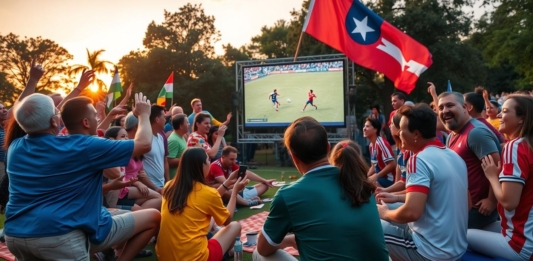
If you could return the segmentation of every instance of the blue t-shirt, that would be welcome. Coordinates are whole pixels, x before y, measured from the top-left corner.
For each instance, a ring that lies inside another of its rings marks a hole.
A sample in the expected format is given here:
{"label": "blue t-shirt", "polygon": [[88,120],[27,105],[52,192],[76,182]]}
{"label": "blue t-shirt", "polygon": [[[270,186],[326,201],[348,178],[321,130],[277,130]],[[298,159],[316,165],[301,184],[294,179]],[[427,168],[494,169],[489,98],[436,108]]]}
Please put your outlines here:
{"label": "blue t-shirt", "polygon": [[57,236],[65,234],[77,229],[81,229],[86,233],[93,244],[99,244],[103,242],[110,232],[112,225],[112,219],[110,214],[102,205],[102,195],[103,169],[127,165],[132,156],[134,145],[133,140],[123,141],[116,141],[84,135],[56,136],[44,134],[23,137],[13,141],[8,150],[8,170],[10,182],[9,188],[10,196],[6,209],[5,234],[9,236],[24,238]]}
{"label": "blue t-shirt", "polygon": [[[194,124],[194,121],[196,114],[197,113],[193,112],[188,116],[188,120],[190,125],[190,129],[192,129]],[[209,115],[212,119],[213,117],[210,113],[209,111],[204,110],[201,112]]]}
{"label": "blue t-shirt", "polygon": [[173,128],[171,124],[170,123],[166,123],[164,127],[164,133],[166,133],[170,131],[173,131]]}

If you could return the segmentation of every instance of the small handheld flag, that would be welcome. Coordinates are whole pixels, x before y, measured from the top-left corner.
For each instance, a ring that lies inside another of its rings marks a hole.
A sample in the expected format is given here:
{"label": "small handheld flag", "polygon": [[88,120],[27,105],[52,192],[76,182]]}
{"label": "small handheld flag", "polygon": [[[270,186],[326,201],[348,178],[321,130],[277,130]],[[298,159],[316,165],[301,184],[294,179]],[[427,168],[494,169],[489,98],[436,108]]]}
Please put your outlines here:
{"label": "small handheld flag", "polygon": [[447,88],[447,92],[452,92],[452,89],[451,84],[449,79],[448,81]]}
{"label": "small handheld flag", "polygon": [[172,72],[161,90],[157,98],[157,102],[156,103],[161,106],[166,106],[166,99],[169,98],[173,99],[173,72]]}
{"label": "small handheld flag", "polygon": [[121,96],[122,88],[119,75],[118,68],[119,67],[115,67],[115,72],[105,100],[107,108],[112,110],[112,105],[115,100],[116,100]]}

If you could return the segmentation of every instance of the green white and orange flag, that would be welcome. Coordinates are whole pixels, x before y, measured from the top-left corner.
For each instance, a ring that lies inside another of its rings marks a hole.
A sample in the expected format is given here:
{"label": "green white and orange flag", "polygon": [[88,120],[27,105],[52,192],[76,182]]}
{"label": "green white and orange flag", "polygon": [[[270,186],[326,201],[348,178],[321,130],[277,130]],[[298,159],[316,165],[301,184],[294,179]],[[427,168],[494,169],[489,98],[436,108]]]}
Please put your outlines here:
{"label": "green white and orange flag", "polygon": [[157,98],[157,104],[162,106],[166,106],[166,99],[168,98],[172,99],[173,95],[173,72],[172,72],[160,92]]}
{"label": "green white and orange flag", "polygon": [[115,67],[115,72],[105,100],[106,100],[106,104],[108,109],[112,109],[113,107],[113,102],[119,98],[121,96],[122,88],[119,75],[118,68],[119,67]]}

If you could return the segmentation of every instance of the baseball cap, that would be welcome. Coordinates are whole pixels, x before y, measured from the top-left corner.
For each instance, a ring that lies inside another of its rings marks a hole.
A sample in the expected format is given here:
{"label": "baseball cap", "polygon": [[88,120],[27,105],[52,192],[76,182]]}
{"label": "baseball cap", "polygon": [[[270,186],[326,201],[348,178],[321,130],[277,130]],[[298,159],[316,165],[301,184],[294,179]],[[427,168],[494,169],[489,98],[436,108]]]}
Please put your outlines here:
{"label": "baseball cap", "polygon": [[129,130],[138,125],[138,119],[134,116],[133,112],[129,112],[126,116],[124,126],[126,130]]}

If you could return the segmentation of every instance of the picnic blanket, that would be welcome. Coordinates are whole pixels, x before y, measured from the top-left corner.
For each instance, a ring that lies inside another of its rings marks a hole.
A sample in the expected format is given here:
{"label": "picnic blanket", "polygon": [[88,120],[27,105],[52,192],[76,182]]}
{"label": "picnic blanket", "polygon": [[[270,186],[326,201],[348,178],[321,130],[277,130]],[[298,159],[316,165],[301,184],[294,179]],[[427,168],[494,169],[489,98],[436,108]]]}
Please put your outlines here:
{"label": "picnic blanket", "polygon": [[[269,212],[264,211],[260,213],[239,221],[242,228],[241,233],[241,239],[242,243],[247,242],[246,237],[247,232],[257,231],[257,232],[261,231]],[[299,256],[298,250],[297,250],[292,247],[284,248],[285,251],[294,256]],[[243,251],[252,253],[255,250],[256,246],[243,246]]]}
{"label": "picnic blanket", "polygon": [[15,259],[15,258],[8,249],[6,244],[4,243],[0,243],[0,258],[2,258],[8,261],[14,261]]}

